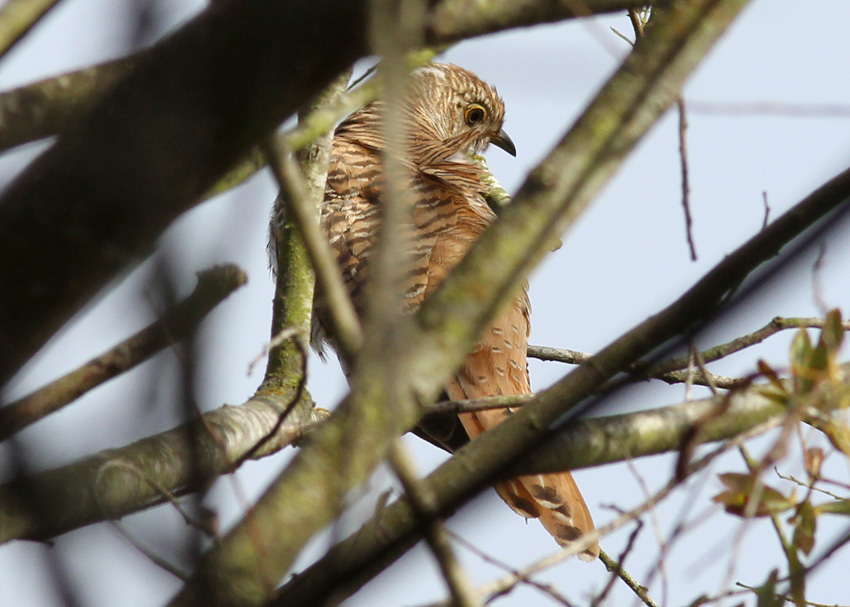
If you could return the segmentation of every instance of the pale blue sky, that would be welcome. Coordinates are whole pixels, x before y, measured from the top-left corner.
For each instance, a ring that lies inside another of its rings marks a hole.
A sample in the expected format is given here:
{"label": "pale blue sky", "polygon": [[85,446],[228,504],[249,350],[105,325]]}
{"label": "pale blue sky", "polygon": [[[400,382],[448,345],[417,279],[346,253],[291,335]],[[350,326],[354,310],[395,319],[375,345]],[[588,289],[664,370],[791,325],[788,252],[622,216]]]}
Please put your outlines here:
{"label": "pale blue sky", "polygon": [[[850,116],[710,115],[693,111],[689,117],[688,139],[697,263],[688,260],[680,200],[675,116],[669,113],[638,148],[590,210],[531,278],[533,342],[588,351],[596,350],[673,299],[714,264],[760,228],[763,216],[762,193],[767,191],[773,218],[846,166],[850,153]],[[489,155],[491,169],[511,191],[557,141],[628,49],[609,27],[631,34],[625,16],[594,21],[523,29],[458,45],[444,57],[478,73],[498,88],[507,105],[507,129],[519,148],[517,159],[494,149]],[[850,21],[850,2],[830,0],[802,4],[789,0],[755,0],[686,86],[686,101],[795,104],[850,104],[846,26]],[[267,340],[272,289],[265,258],[265,224],[275,190],[271,178],[262,174],[246,185],[187,214],[163,239],[187,292],[192,288],[194,272],[220,261],[234,261],[248,272],[251,282],[213,313],[204,326],[205,351],[196,395],[204,410],[244,401],[258,385],[260,370],[248,377],[246,368]],[[709,497],[720,489],[713,473],[741,469],[740,458],[728,457],[661,507],[642,533],[626,567],[642,581],[658,553],[655,525],[664,538],[681,512],[701,523],[676,543],[666,560],[666,582],[651,585],[653,597],[672,606],[686,604],[702,593],[716,593],[726,578],[757,586],[780,561],[775,538],[762,521],[749,527],[730,566],[730,550],[741,525],[709,504]],[[41,467],[49,467],[171,427],[176,417],[169,410],[168,376],[152,384],[150,374],[174,364],[174,354],[167,353],[137,371],[89,394],[78,403],[27,430],[22,437]],[[121,54],[129,0],[66,0],[0,67],[2,89]],[[84,605],[160,606],[179,588],[179,582],[147,561],[107,526],[97,526],[60,536],[55,547]],[[143,293],[150,268],[145,264],[71,326],[18,380],[17,392],[27,391],[83,362],[155,317]],[[451,528],[499,560],[518,568],[556,550],[551,538],[535,523],[526,524],[488,491],[450,520]],[[812,254],[751,304],[699,337],[707,346],[760,327],[776,315],[817,316],[811,272]],[[668,481],[674,458],[656,457],[577,473],[576,477],[599,523],[613,518],[607,504],[627,509],[644,497],[636,473],[653,489]],[[418,548],[346,604],[361,606],[420,605],[446,596],[428,551]],[[18,543],[0,547],[0,603],[26,607],[59,604],[43,573],[44,546]],[[184,527],[168,507],[126,519],[126,526],[164,555],[179,549]],[[821,280],[827,305],[849,307],[850,251],[839,234],[827,241]],[[578,605],[606,582],[603,566],[571,560],[542,576]],[[824,603],[847,603],[844,552],[812,578],[809,599]],[[609,405],[619,411],[681,402],[685,389],[648,384],[622,394]],[[320,406],[332,407],[344,391],[344,381],[333,364],[322,366],[316,359],[311,367],[310,390]],[[240,470],[238,483],[249,496],[256,496],[289,456],[284,453]],[[218,481],[208,500],[230,525],[241,512],[230,480]],[[368,494],[357,498],[345,528],[371,513],[371,499],[389,480],[379,472]],[[523,588],[495,603],[504,606],[555,604],[533,589]],[[554,363],[532,363],[532,385],[541,389],[567,371]],[[477,584],[499,576],[499,570],[459,548]],[[435,466],[444,455],[416,439],[408,440],[423,472]],[[774,338],[757,354],[782,367],[791,334]],[[756,354],[746,353],[716,366],[719,373],[744,374],[753,371]],[[629,532],[625,531],[601,541],[608,553],[617,556]],[[201,2],[171,2],[172,20],[196,11]],[[631,595],[618,583],[608,605],[631,605]],[[22,163],[20,157],[0,159],[0,176]],[[841,524],[823,522],[818,539],[823,542]],[[328,539],[321,538],[308,551],[316,556]],[[800,474],[798,464],[790,460],[782,471]]]}

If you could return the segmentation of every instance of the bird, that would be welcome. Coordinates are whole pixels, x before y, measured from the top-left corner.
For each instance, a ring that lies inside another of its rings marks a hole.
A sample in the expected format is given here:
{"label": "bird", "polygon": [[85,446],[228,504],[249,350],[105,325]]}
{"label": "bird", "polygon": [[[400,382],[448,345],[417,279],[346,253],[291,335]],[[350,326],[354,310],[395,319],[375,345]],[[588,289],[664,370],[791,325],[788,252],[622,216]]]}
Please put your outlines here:
{"label": "bird", "polygon": [[[410,73],[401,100],[406,145],[400,160],[406,171],[406,190],[412,196],[410,225],[404,226],[409,266],[402,289],[404,311],[413,312],[434,291],[497,216],[487,201],[482,165],[473,159],[492,144],[515,156],[515,145],[503,129],[505,106],[495,89],[468,70],[452,64],[431,63]],[[377,240],[385,185],[382,156],[388,148],[382,124],[386,101],[377,100],[352,113],[335,130],[320,218],[346,286],[359,314],[364,308],[364,287],[370,274],[369,257]],[[453,378],[445,385],[445,394],[453,400],[531,393],[526,354],[530,325],[530,305],[526,286],[513,298],[486,329]],[[516,513],[527,518],[537,518],[560,545],[566,546],[594,528],[591,514],[570,472],[524,475],[495,485],[496,492]],[[514,412],[512,408],[463,413],[452,417],[451,423],[438,423],[425,433],[454,448],[500,424]],[[328,334],[327,312],[318,296],[316,304],[314,341],[334,341]],[[594,560],[600,552],[596,542],[578,555],[583,560]]]}

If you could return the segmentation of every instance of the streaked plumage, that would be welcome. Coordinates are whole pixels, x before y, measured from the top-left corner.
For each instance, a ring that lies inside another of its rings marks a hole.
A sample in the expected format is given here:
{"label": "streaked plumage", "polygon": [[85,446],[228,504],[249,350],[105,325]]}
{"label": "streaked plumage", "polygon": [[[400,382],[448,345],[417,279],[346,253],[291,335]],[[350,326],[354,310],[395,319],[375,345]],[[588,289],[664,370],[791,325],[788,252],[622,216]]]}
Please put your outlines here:
{"label": "streaked plumage", "polygon": [[[505,109],[495,90],[468,71],[453,65],[433,64],[411,74],[404,107],[408,145],[403,161],[409,172],[408,191],[413,193],[412,224],[405,229],[411,261],[404,288],[406,310],[413,311],[431,293],[457,264],[495,216],[485,200],[486,187],[481,178],[481,169],[469,156],[482,151],[492,142],[514,154],[513,145],[501,129]],[[336,129],[322,211],[322,221],[356,306],[362,310],[363,287],[369,275],[369,259],[379,223],[382,187],[381,152],[386,147],[381,127],[382,104],[379,100],[354,113]],[[526,356],[530,308],[526,290],[522,291],[487,329],[446,390],[451,399],[480,398],[497,395],[530,393]],[[521,516],[538,518],[560,544],[566,544],[594,526],[591,517],[570,473],[522,476],[496,486],[499,495]],[[510,413],[508,409],[459,415],[464,429],[472,439],[503,421]],[[597,545],[580,555],[588,560],[599,555]]]}

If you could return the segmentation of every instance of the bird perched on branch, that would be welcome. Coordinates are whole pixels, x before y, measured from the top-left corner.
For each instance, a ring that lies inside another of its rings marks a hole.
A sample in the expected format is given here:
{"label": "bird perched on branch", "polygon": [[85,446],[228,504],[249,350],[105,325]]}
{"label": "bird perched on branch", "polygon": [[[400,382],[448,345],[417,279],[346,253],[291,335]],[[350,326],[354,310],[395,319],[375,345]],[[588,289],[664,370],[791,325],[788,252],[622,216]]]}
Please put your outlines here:
{"label": "bird perched on branch", "polygon": [[[472,157],[493,144],[515,156],[515,145],[503,130],[504,104],[493,88],[465,69],[449,64],[432,64],[414,71],[408,80],[402,113],[407,144],[400,159],[407,172],[406,190],[412,197],[411,223],[405,229],[410,265],[403,288],[405,310],[413,312],[453,269],[496,216],[484,198],[488,188],[482,179],[484,169]],[[322,222],[356,308],[364,310],[363,289],[369,275],[369,258],[377,238],[385,185],[382,172],[382,156],[387,146],[382,121],[384,102],[378,101],[361,108],[339,125],[335,132],[322,211]],[[475,347],[445,390],[452,400],[531,393],[526,359],[530,306],[525,288],[513,298],[486,329]],[[538,519],[559,544],[566,545],[594,527],[590,513],[569,471],[555,474],[527,475],[497,484],[496,490],[505,502],[521,516]],[[508,409],[461,413],[459,420],[471,440],[505,420],[512,412]],[[586,561],[597,557],[600,550],[595,544],[579,555]],[[320,302],[317,306],[318,318],[323,316]]]}

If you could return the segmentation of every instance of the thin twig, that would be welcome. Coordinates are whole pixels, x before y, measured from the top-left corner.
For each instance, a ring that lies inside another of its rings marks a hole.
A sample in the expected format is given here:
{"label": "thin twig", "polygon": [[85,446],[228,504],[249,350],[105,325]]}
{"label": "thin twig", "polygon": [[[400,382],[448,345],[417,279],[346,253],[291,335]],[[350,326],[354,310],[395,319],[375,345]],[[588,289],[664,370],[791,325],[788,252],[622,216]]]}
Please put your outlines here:
{"label": "thin twig", "polygon": [[[481,607],[477,598],[471,582],[452,549],[447,530],[441,521],[437,520],[427,525],[426,540],[439,566],[452,598],[453,607]],[[412,509],[424,519],[428,519],[435,509],[433,497],[425,491],[417,476],[409,456],[399,440],[390,448],[388,462],[404,489]]]}
{"label": "thin twig", "polygon": [[[621,573],[625,573],[621,565],[630,553],[636,540],[644,524],[639,520],[635,520],[636,525],[630,534],[625,547],[616,561],[608,556],[604,551],[600,549],[600,559],[608,570],[612,574],[602,591],[594,597],[589,607],[600,607],[610,593],[614,586],[618,578],[623,579]],[[638,584],[638,587],[645,588],[644,586]],[[630,585],[628,581],[624,579],[627,585]],[[631,581],[632,576],[628,576]]]}
{"label": "thin twig", "polygon": [[[843,606],[836,603],[828,604],[805,600],[804,604],[810,607],[846,607],[848,606]],[[737,581],[736,585],[748,591],[753,592],[758,594],[761,590],[760,588],[752,587]],[[790,596],[783,594],[774,594],[774,596],[781,599],[786,602],[796,604],[797,602]]]}
{"label": "thin twig", "polygon": [[686,136],[688,124],[685,104],[684,100],[681,96],[676,102],[678,113],[678,132],[680,167],[681,175],[682,205],[685,219],[686,237],[692,261],[697,261],[697,256],[693,233],[693,222],[690,205],[690,192],[689,169],[687,153],[687,140]]}
{"label": "thin twig", "polygon": [[[653,532],[660,548],[657,559],[646,582],[648,586],[653,580],[655,572],[659,572],[661,577],[662,591],[662,603],[666,605],[668,601],[669,584],[665,559],[670,549],[670,544],[665,539],[658,516],[656,505],[658,505],[653,503],[648,510],[648,515],[650,519]],[[636,480],[645,499],[651,504],[651,496],[650,491],[645,479],[639,472],[635,466],[633,460],[629,459],[626,463]]]}
{"label": "thin twig", "polygon": [[175,344],[191,333],[209,312],[235,290],[247,282],[247,277],[242,270],[233,265],[223,265],[198,273],[198,282],[192,294],[169,310],[157,321],[67,374],[34,392],[0,409],[0,440],[4,440],[16,432],[72,402],[94,388],[140,364],[167,346]]}
{"label": "thin twig", "polygon": [[[517,570],[510,565],[502,561],[491,556],[470,542],[458,535],[449,531],[453,538],[464,547],[484,561],[512,574],[518,574]],[[557,601],[567,605],[571,603],[549,584],[543,583],[530,578],[519,579],[518,582],[529,586],[538,590]],[[492,601],[493,597],[491,597],[488,602]],[[508,594],[508,590],[503,594]]]}
{"label": "thin twig", "polygon": [[[612,573],[612,581],[618,577],[624,582],[647,607],[658,607],[657,603],[650,597],[646,588],[640,584],[629,574],[621,567],[620,563],[612,559],[602,550],[600,550],[600,559],[605,565],[608,571]],[[640,528],[641,527],[637,527],[629,538],[629,542],[624,553],[619,560],[621,563],[626,553],[630,550],[633,540]]]}
{"label": "thin twig", "polygon": [[157,566],[184,582],[188,580],[189,574],[183,571],[163,558],[156,555],[151,550],[144,546],[117,521],[109,521],[114,530],[118,532],[123,537],[139,552]]}
{"label": "thin twig", "polygon": [[[763,327],[749,334],[742,336],[720,345],[709,348],[700,352],[705,363],[710,363],[762,342],[768,337],[786,329],[805,328],[823,328],[825,321],[821,318],[776,317]],[[641,378],[657,377],[674,370],[685,368],[689,359],[685,356],[667,360],[650,366],[641,361],[632,367],[632,374]],[[724,388],[729,387],[718,381],[716,375],[713,379],[716,386]],[[841,324],[846,330],[850,330],[850,321]],[[733,387],[738,387],[747,381],[743,380],[736,380],[740,383]]]}
{"label": "thin twig", "polygon": [[[376,66],[352,83],[346,93],[337,100],[310,113],[291,130],[283,134],[283,143],[286,148],[294,152],[299,150],[314,140],[317,136],[329,132],[339,120],[359,108],[377,99],[383,89],[383,80],[381,72]],[[412,69],[425,65],[446,49],[446,46],[424,48],[405,54],[405,62]],[[362,81],[374,71],[375,75],[367,80]]]}
{"label": "thin twig", "polygon": [[[523,579],[553,566],[579,553],[593,542],[632,521],[669,496],[683,481],[674,477],[648,500],[635,508],[620,515],[613,521],[583,536],[568,547],[554,554],[539,560],[521,570],[515,575],[506,576],[479,589],[479,593],[489,597],[498,596],[505,588],[515,584],[517,579]],[[782,420],[774,419],[756,426],[725,443],[698,460],[692,462],[688,467],[686,478],[691,476],[703,469],[717,457],[744,442],[775,427]]]}
{"label": "thin twig", "polygon": [[762,191],[762,198],[764,210],[764,215],[762,224],[761,229],[763,230],[768,226],[771,208],[769,204],[768,196],[767,191]]}
{"label": "thin twig", "polygon": [[264,359],[268,355],[270,351],[278,347],[287,341],[298,336],[298,329],[291,327],[284,329],[272,338],[269,342],[265,344],[261,350],[249,364],[247,374],[250,376],[253,372],[254,367]]}
{"label": "thin twig", "polygon": [[284,331],[287,340],[292,338],[300,354],[301,368],[295,393],[279,415],[276,424],[234,463],[233,470],[238,469],[246,460],[253,458],[270,440],[274,439],[290,414],[301,401],[306,391],[308,354],[308,347],[304,340],[295,332]]}
{"label": "thin twig", "polygon": [[[647,363],[640,361],[631,366],[632,373],[640,372],[640,379],[648,378],[661,380],[669,384],[686,383],[689,379],[694,384],[708,386],[710,381],[718,388],[729,389],[741,387],[747,384],[748,380],[744,378],[734,378],[711,373],[707,376],[697,373],[688,373],[687,368],[687,361],[682,368],[686,370],[670,370],[649,374],[656,369],[655,365],[646,372]],[[567,349],[561,349],[552,347],[528,345],[528,357],[546,361],[559,362],[570,364],[581,364],[591,359],[593,354]],[[676,361],[687,360],[677,358]]]}
{"label": "thin twig", "polygon": [[826,255],[826,242],[820,241],[818,248],[818,253],[816,258],[812,265],[812,290],[816,306],[822,315],[826,316],[830,308],[824,296],[824,291],[821,278],[824,262]]}
{"label": "thin twig", "polygon": [[693,359],[702,375],[706,380],[707,385],[713,396],[719,394],[718,387],[713,380],[713,374],[709,373],[706,368],[704,359],[700,351],[692,344],[690,344],[690,349],[692,353]]}
{"label": "thin twig", "polygon": [[[116,459],[105,464],[99,472],[99,480],[106,477],[112,469],[120,468],[129,472],[155,490],[165,501],[169,502],[187,525],[196,529],[208,537],[214,537],[217,532],[204,521],[200,521],[187,512],[174,493],[160,483],[158,479],[153,477],[127,461]],[[104,513],[109,514],[108,509],[98,500],[99,505]],[[99,499],[99,492],[94,491],[95,499]]]}
{"label": "thin twig", "polygon": [[[774,466],[774,471],[779,478],[794,483],[799,486],[811,491],[820,493],[839,501],[846,501],[847,498],[821,488],[815,486],[809,482],[803,482],[791,475],[784,475],[779,471],[778,467]],[[825,479],[818,479],[827,482],[829,481]]]}
{"label": "thin twig", "polygon": [[[676,102],[678,113],[678,139],[681,177],[682,205],[684,211],[686,232],[686,238],[689,249],[691,260],[696,262],[697,256],[693,234],[693,222],[690,207],[690,188],[686,139],[687,125],[686,108],[683,98],[679,97]],[[629,9],[628,13],[635,35],[636,40],[643,36],[644,32],[645,21],[639,13],[638,9]]]}

